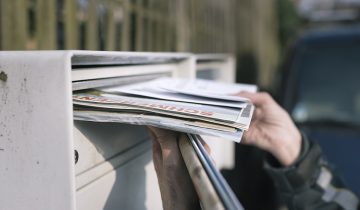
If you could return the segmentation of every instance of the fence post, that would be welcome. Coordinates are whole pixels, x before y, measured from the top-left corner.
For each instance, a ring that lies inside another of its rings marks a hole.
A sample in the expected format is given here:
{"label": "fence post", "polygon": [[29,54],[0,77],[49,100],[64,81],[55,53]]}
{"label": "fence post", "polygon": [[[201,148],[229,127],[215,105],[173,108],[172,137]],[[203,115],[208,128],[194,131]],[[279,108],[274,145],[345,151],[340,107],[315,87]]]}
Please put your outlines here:
{"label": "fence post", "polygon": [[133,11],[135,14],[136,21],[135,22],[135,29],[136,27],[135,33],[136,31],[135,38],[135,50],[138,51],[143,51],[144,47],[143,43],[144,31],[144,26],[143,22],[144,14],[143,2],[139,0],[138,0],[134,2],[133,7]]}
{"label": "fence post", "polygon": [[78,22],[76,16],[77,10],[77,6],[76,1],[72,0],[65,0],[64,13],[64,18],[65,38],[65,49],[78,49],[79,47],[79,37],[78,33],[79,31],[79,27]]}
{"label": "fence post", "polygon": [[130,47],[130,35],[129,37],[130,31],[130,4],[129,0],[122,0],[123,12],[123,19],[121,39],[121,50],[126,51],[128,51]]}
{"label": "fence post", "polygon": [[36,32],[37,48],[40,49],[46,49],[48,50],[53,49],[57,49],[56,42],[57,33],[56,26],[56,13],[55,0],[37,0],[36,15]]}
{"label": "fence post", "polygon": [[177,41],[176,51],[180,51],[180,52],[189,50],[189,40],[190,42],[189,35],[189,31],[188,29],[189,21],[186,9],[186,5],[189,1],[180,0],[176,0],[176,8],[177,6],[176,15],[176,32],[177,38],[176,43]]}
{"label": "fence post", "polygon": [[114,14],[114,10],[116,9],[114,1],[108,1],[107,3],[107,7],[108,11],[106,17],[106,24],[105,22],[106,28],[106,33],[105,48],[106,50],[111,51],[115,50],[115,36],[116,26]]}
{"label": "fence post", "polygon": [[88,6],[86,14],[86,24],[85,41],[85,46],[86,50],[99,50],[99,41],[100,43],[99,37],[100,39],[98,32],[98,21],[97,4],[97,0],[89,0],[88,2]]}
{"label": "fence post", "polygon": [[0,18],[1,24],[0,22],[1,32],[1,42],[0,46],[2,50],[22,50],[26,49],[27,33],[27,5],[25,0],[0,0],[1,5]]}

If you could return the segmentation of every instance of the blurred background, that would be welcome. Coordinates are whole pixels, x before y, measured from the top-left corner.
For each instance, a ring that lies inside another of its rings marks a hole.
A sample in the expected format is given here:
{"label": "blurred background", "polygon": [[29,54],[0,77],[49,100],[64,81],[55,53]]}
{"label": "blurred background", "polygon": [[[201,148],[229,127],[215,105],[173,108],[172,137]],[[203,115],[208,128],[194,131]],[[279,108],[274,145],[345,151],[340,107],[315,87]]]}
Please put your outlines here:
{"label": "blurred background", "polygon": [[[263,89],[271,92],[278,101],[291,115],[299,127],[313,140],[319,142],[325,154],[339,174],[339,179],[345,183],[356,193],[360,195],[360,165],[357,161],[359,157],[360,137],[360,29],[358,25],[360,18],[360,0],[195,0],[23,0],[0,0],[0,50],[39,50],[70,49],[93,50],[181,52],[208,53],[230,53],[236,55],[237,65],[237,82],[256,83]],[[274,187],[262,170],[263,157],[267,154],[254,148],[237,145],[236,152],[236,169],[229,171],[222,171],[247,209],[275,209],[280,206],[273,192]]]}
{"label": "blurred background", "polygon": [[231,53],[236,55],[238,60],[238,80],[245,82],[256,82],[265,89],[273,88],[279,68],[279,64],[283,63],[289,46],[299,32],[308,27],[321,27],[339,21],[343,22],[358,20],[360,1],[356,0],[270,0],[266,1],[256,0],[199,0],[195,1],[185,0],[47,0],[0,0],[0,50],[49,50],[60,49],[135,51],[188,52],[201,53]]}
{"label": "blurred background", "polygon": [[[194,1],[184,0],[45,0],[0,0],[0,50],[42,50],[65,49],[98,50],[143,51],[160,51],[206,53],[231,53],[238,54],[240,59],[251,60],[244,62],[244,65],[254,65],[250,62],[256,62],[258,67],[264,72],[259,80],[265,87],[270,84],[270,76],[277,67],[279,61],[278,18],[278,0],[261,1],[257,0],[200,0]],[[255,77],[251,69],[248,77]],[[243,78],[252,82],[254,78]]]}

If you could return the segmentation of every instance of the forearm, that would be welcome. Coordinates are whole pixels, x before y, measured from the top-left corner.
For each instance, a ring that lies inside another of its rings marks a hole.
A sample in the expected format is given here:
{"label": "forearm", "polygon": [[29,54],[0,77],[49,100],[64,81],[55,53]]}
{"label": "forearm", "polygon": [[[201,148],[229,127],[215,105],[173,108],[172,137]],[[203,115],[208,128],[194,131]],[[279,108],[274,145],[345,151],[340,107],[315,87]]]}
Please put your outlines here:
{"label": "forearm", "polygon": [[265,163],[265,167],[277,186],[280,196],[287,204],[289,209],[312,209],[316,210],[341,209],[354,210],[358,208],[358,198],[353,193],[339,185],[334,183],[335,176],[327,163],[322,156],[320,147],[316,144],[304,139],[302,141],[302,149],[299,157],[294,164],[288,167],[281,167],[275,165],[269,160]]}

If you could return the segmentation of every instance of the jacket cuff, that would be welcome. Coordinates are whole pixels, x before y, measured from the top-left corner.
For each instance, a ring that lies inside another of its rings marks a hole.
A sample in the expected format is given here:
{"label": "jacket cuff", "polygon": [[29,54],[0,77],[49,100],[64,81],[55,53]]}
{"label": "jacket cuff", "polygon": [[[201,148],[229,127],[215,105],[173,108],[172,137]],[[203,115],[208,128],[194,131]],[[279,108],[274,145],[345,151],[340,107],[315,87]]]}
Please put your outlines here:
{"label": "jacket cuff", "polygon": [[267,158],[264,164],[265,169],[275,182],[275,184],[281,192],[286,193],[291,193],[303,190],[315,184],[320,172],[321,166],[323,161],[321,155],[321,151],[320,147],[316,144],[307,140],[306,135],[302,135],[302,146],[301,151],[299,157],[291,166],[287,167],[281,167],[279,163],[272,156]]}

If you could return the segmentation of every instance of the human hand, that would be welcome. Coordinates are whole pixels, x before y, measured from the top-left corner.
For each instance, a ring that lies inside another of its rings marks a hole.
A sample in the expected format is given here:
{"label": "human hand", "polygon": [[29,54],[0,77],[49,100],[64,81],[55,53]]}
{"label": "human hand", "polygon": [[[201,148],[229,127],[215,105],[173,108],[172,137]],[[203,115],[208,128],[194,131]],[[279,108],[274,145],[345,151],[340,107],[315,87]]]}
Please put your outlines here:
{"label": "human hand", "polygon": [[200,209],[199,201],[191,179],[181,155],[178,144],[178,140],[181,134],[177,132],[148,126],[153,142],[153,160],[159,183],[164,210],[185,210]]}
{"label": "human hand", "polygon": [[264,92],[254,93],[246,92],[242,92],[237,95],[250,99],[251,101],[256,107],[252,121],[248,130],[244,134],[242,142],[245,144],[254,145],[271,153],[284,166],[290,166],[299,156],[301,148],[301,136],[300,132],[295,125],[287,112],[277,104],[269,94]]}

